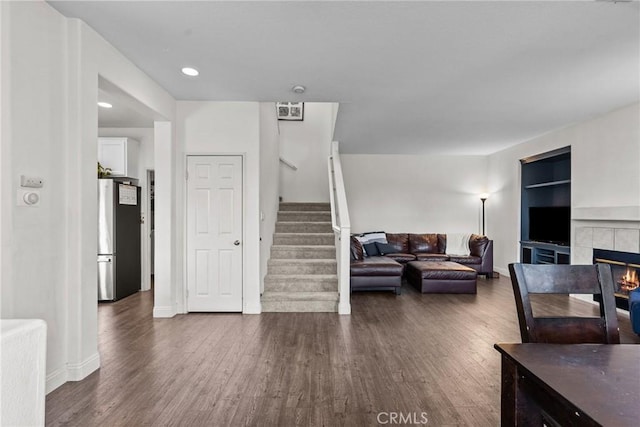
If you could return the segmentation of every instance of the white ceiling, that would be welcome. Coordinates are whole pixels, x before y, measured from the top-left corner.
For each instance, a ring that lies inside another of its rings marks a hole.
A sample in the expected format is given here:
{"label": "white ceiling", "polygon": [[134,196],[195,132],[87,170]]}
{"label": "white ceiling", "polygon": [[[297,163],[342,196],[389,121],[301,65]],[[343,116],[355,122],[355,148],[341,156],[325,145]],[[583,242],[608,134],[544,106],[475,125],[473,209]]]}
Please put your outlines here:
{"label": "white ceiling", "polygon": [[[341,141],[341,151],[349,153],[416,153],[487,154],[577,121],[582,121],[640,100],[640,3],[580,1],[357,2],[274,2],[264,1],[136,2],[56,1],[51,4],[66,16],[81,18],[179,100],[254,101],[296,100],[341,102],[335,137]],[[180,73],[181,66],[195,66],[201,73],[199,78],[187,78]],[[296,84],[307,86],[307,93],[298,96],[289,90]]]}
{"label": "white ceiling", "polygon": [[152,110],[115,85],[100,76],[98,87],[98,101],[110,103],[113,108],[108,108],[98,107],[98,128],[154,128],[154,119],[163,120],[162,117],[158,117]]}

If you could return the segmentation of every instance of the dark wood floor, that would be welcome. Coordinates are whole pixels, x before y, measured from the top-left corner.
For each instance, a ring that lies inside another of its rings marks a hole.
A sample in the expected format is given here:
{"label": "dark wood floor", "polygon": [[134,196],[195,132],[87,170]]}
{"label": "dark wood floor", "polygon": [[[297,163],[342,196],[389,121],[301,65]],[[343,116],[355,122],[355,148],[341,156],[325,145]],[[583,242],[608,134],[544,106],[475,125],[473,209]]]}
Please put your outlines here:
{"label": "dark wood floor", "polygon": [[[480,279],[478,295],[423,295],[406,286],[398,297],[390,293],[353,293],[351,316],[322,313],[267,313],[260,315],[221,314],[199,314],[179,315],[172,319],[152,319],[152,293],[141,293],[99,308],[101,369],[82,381],[64,385],[47,396],[46,425],[108,426],[182,425],[187,426],[261,425],[268,426],[310,425],[376,425],[379,412],[426,415],[430,426],[495,426],[499,424],[500,357],[493,347],[494,342],[520,342],[511,286],[507,277],[493,280]],[[594,313],[590,304],[566,297],[556,297],[538,306],[541,311],[569,311],[577,315]],[[640,342],[630,331],[628,318],[620,316],[622,342]]]}

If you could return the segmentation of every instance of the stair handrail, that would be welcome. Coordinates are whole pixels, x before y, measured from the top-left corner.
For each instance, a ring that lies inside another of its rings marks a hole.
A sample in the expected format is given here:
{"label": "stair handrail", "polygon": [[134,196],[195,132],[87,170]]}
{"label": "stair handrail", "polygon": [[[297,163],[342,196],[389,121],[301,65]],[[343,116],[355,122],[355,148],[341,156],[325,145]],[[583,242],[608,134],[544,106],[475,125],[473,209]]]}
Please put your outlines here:
{"label": "stair handrail", "polygon": [[350,221],[347,204],[346,194],[339,152],[339,141],[333,141],[331,147],[331,151],[328,161],[329,187],[330,199],[332,227],[334,231],[335,239],[339,294],[338,314],[351,314],[350,299]]}
{"label": "stair handrail", "polygon": [[298,167],[294,165],[294,164],[287,160],[281,157],[280,156],[279,161],[290,168],[295,171],[299,168]]}

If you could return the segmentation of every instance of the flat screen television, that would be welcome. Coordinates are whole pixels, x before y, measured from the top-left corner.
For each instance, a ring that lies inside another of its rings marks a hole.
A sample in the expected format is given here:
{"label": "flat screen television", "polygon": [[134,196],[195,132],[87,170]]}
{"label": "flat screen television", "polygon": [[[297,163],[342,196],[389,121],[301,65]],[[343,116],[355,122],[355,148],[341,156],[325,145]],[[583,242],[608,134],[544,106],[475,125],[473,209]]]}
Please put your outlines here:
{"label": "flat screen television", "polygon": [[563,207],[529,207],[529,240],[533,241],[546,242],[562,245],[569,245],[570,241],[570,207],[567,206]]}

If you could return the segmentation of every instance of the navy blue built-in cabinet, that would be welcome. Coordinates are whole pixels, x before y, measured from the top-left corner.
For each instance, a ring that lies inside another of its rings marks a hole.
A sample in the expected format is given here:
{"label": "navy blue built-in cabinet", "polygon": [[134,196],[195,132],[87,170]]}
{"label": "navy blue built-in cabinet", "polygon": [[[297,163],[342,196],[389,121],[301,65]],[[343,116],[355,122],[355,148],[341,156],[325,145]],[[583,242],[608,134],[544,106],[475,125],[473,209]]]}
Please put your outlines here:
{"label": "navy blue built-in cabinet", "polygon": [[570,237],[571,222],[570,218],[571,206],[571,146],[559,149],[526,158],[521,160],[521,262],[537,264],[570,264]]}

